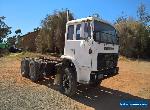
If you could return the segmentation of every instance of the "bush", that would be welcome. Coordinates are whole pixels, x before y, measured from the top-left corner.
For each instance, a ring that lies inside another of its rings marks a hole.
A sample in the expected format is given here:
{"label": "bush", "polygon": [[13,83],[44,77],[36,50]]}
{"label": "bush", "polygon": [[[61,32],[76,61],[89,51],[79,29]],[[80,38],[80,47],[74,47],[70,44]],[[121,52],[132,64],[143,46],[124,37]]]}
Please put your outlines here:
{"label": "bush", "polygon": [[[61,10],[63,11],[53,11],[55,12],[51,15],[47,15],[45,19],[41,21],[41,27],[42,27],[39,33],[39,34],[36,39],[36,47],[38,52],[42,52],[43,53],[48,52],[52,52],[63,53],[64,46],[65,40],[65,33],[66,29],[67,15],[66,10]],[[73,16],[71,12],[69,15],[70,20],[74,19],[73,18]]]}

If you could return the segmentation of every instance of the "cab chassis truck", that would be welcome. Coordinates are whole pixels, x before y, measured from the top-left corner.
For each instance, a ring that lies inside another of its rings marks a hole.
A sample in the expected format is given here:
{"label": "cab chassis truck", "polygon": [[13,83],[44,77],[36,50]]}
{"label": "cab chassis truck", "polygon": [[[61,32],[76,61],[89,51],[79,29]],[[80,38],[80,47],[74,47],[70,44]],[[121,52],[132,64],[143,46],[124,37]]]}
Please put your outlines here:
{"label": "cab chassis truck", "polygon": [[96,17],[89,17],[85,18],[69,21],[66,23],[65,44],[64,49],[64,53],[61,57],[61,60],[57,60],[42,58],[23,58],[21,62],[21,73],[23,77],[28,77],[34,82],[38,81],[46,75],[55,76],[54,83],[59,85],[60,91],[64,94],[68,96],[71,96],[75,94],[77,89],[77,83],[83,84],[96,85],[100,83],[105,77],[109,77],[113,76],[117,74],[119,69],[117,66],[119,51],[119,45],[118,41],[117,32],[113,25],[107,22]]}

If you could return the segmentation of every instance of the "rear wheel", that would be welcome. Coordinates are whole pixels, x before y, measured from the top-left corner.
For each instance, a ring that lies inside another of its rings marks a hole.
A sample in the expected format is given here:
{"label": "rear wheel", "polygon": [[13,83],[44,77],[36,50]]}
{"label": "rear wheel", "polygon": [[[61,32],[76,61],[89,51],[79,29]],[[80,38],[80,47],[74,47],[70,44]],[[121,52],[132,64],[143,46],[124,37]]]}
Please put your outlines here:
{"label": "rear wheel", "polygon": [[68,96],[71,96],[75,94],[77,89],[77,78],[76,71],[74,71],[74,68],[69,66],[65,66],[63,69],[63,73],[61,74],[60,85],[60,91],[64,94]]}
{"label": "rear wheel", "polygon": [[43,75],[41,70],[40,69],[41,67],[39,66],[41,66],[39,61],[34,61],[32,60],[29,65],[30,65],[30,70],[29,74],[30,78],[33,82],[37,82],[40,78],[41,80],[41,78]]}
{"label": "rear wheel", "polygon": [[21,75],[24,77],[28,77],[29,75],[29,67],[30,59],[28,58],[24,58],[23,60],[22,58],[21,65]]}

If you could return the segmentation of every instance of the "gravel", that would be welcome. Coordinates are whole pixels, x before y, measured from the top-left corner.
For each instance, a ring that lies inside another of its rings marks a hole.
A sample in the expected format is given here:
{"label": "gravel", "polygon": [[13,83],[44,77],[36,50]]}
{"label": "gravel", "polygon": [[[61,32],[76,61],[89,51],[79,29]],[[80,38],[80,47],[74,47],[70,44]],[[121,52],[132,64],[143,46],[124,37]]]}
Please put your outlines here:
{"label": "gravel", "polygon": [[47,86],[40,84],[31,82],[29,79],[23,78],[20,74],[20,59],[10,58],[0,58],[0,110],[83,110],[88,109],[86,110],[93,109],[89,107],[70,98]]}

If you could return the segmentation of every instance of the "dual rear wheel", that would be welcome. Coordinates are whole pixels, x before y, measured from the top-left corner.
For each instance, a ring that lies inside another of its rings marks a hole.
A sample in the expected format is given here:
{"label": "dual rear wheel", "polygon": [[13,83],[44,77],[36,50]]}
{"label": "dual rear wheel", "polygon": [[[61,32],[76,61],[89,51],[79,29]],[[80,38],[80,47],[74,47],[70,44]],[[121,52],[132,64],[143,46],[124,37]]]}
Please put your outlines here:
{"label": "dual rear wheel", "polygon": [[29,77],[29,68],[30,70],[29,66],[30,60],[29,58],[24,58],[23,60],[22,58],[21,65],[21,75],[24,77]]}
{"label": "dual rear wheel", "polygon": [[41,60],[33,60],[31,61],[30,61],[29,65],[30,69],[29,74],[30,78],[33,82],[37,82],[39,80],[43,78],[43,72],[41,66],[42,65],[40,61]]}
{"label": "dual rear wheel", "polygon": [[34,82],[36,82],[43,77],[42,71],[41,68],[41,64],[39,60],[33,60],[28,58],[24,58],[21,62],[21,75],[24,77],[28,77]]}

